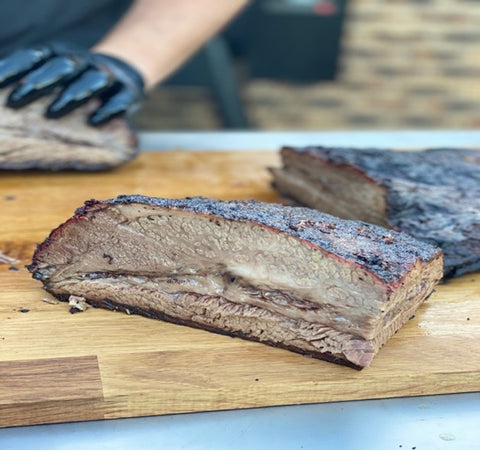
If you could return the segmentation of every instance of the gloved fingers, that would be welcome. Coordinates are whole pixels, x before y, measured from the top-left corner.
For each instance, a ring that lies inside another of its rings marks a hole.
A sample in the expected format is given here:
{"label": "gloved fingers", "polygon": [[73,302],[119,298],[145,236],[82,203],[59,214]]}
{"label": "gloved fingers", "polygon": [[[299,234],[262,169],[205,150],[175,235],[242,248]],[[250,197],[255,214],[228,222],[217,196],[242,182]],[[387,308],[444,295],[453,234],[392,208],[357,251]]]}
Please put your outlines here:
{"label": "gloved fingers", "polygon": [[134,68],[124,61],[113,56],[104,54],[94,53],[91,57],[94,65],[98,67],[103,67],[108,68],[119,82],[124,85],[136,89],[139,93],[143,93],[144,87],[144,80],[140,73]]}
{"label": "gloved fingers", "polygon": [[60,118],[79,106],[85,103],[90,99],[109,89],[114,84],[115,80],[113,76],[105,71],[92,69],[85,72],[67,86],[49,106],[45,114],[49,118]]}
{"label": "gloved fingers", "polygon": [[37,67],[52,55],[51,51],[47,46],[30,49],[26,49],[18,50],[0,61],[0,89],[16,81],[28,72]]}
{"label": "gloved fingers", "polygon": [[7,100],[7,106],[14,108],[20,108],[30,103],[36,99],[50,92],[57,86],[73,78],[87,68],[87,60],[73,57],[55,57],[21,79],[18,86],[11,92]]}
{"label": "gloved fingers", "polygon": [[115,117],[125,113],[131,106],[137,102],[138,94],[132,90],[127,88],[123,88],[107,99],[102,106],[101,106],[93,113],[89,116],[88,123],[95,126],[101,125]]}
{"label": "gloved fingers", "polygon": [[45,95],[49,94],[61,86],[61,91],[47,109],[45,115],[50,118],[61,117],[95,96],[104,102],[89,118],[89,124],[100,125],[114,117],[124,113],[143,98],[144,83],[141,74],[126,62],[109,55],[90,53],[80,48],[74,48],[68,43],[50,44],[31,49],[18,51],[0,61],[0,88],[16,81],[18,83],[7,98],[7,107],[20,108]]}

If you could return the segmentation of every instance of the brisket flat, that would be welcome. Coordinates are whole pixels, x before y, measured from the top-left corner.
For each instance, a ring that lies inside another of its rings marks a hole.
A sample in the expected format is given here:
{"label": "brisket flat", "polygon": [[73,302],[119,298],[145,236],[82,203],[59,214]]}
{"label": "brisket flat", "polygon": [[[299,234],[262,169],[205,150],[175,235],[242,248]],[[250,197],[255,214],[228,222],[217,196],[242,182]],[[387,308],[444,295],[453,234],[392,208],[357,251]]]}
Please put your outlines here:
{"label": "brisket flat", "polygon": [[33,169],[57,171],[62,170],[71,170],[94,171],[112,168],[120,165],[136,156],[136,140],[125,119],[117,118],[99,128],[86,125],[87,114],[92,110],[93,104],[82,106],[61,119],[45,119],[43,113],[51,99],[42,98],[23,108],[16,110],[4,106],[8,92],[4,90],[0,92],[0,170],[20,170]]}
{"label": "brisket flat", "polygon": [[442,276],[443,258],[439,248],[417,241],[408,235],[361,222],[342,220],[311,209],[248,201],[222,201],[196,197],[176,200],[138,196],[121,196],[112,200],[87,202],[73,217],[53,231],[37,249],[29,269],[35,278],[43,282],[45,289],[61,300],[66,300],[72,295],[85,298],[92,305],[134,313],[258,341],[304,354],[360,368],[367,366],[382,345],[411,317]]}
{"label": "brisket flat", "polygon": [[432,149],[421,151],[398,151],[375,149],[333,148],[315,147],[297,148],[284,147],[281,152],[284,167],[272,170],[275,186],[280,192],[302,204],[347,219],[361,220],[403,231],[420,240],[437,244],[445,253],[445,277],[457,276],[480,269],[480,151],[465,149]]}

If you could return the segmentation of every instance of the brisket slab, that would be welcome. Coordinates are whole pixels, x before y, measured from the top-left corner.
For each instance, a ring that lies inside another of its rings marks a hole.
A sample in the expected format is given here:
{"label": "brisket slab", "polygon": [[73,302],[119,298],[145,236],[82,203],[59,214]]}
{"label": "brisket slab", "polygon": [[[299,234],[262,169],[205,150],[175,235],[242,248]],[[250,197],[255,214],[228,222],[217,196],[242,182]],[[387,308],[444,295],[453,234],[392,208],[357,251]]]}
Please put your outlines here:
{"label": "brisket slab", "polygon": [[420,240],[436,244],[443,249],[445,257],[445,277],[457,276],[480,269],[480,151],[464,149],[432,149],[421,151],[398,151],[374,149],[332,148],[317,147],[295,148],[284,147],[281,152],[284,167],[272,170],[275,186],[280,192],[302,204],[347,219],[361,220],[403,231]]}
{"label": "brisket slab", "polygon": [[32,169],[57,171],[66,170],[94,171],[117,167],[136,156],[136,140],[125,119],[118,118],[100,127],[91,127],[86,124],[86,118],[94,104],[82,106],[61,119],[47,119],[42,116],[51,99],[46,98],[40,99],[23,108],[16,110],[4,106],[8,92],[0,90],[0,170],[23,170]]}
{"label": "brisket slab", "polygon": [[112,200],[87,202],[73,217],[53,231],[37,249],[29,269],[48,291],[59,299],[66,300],[72,295],[85,298],[92,305],[125,311],[258,341],[304,354],[361,368],[368,365],[378,350],[411,316],[442,276],[442,253],[438,248],[419,242],[407,235],[362,222],[346,221],[310,209],[247,201],[222,201],[203,198],[169,199],[134,196],[122,196]]}

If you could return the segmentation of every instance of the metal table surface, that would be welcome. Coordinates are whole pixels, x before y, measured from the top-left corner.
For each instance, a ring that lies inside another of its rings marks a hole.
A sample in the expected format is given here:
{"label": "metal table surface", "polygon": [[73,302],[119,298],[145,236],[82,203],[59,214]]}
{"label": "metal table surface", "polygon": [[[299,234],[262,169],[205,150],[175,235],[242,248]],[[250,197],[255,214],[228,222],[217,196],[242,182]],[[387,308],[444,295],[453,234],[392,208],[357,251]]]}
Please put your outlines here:
{"label": "metal table surface", "polygon": [[[63,424],[32,426],[0,429],[0,450],[33,449],[44,450],[67,449],[210,449],[321,449],[369,449],[373,450],[398,449],[406,450],[443,449],[476,450],[480,448],[480,393],[314,404],[227,411]],[[185,151],[206,150],[274,150],[283,145],[305,145],[314,144],[334,146],[385,147],[409,148],[455,146],[480,146],[480,130],[456,130],[428,131],[331,132],[146,132],[140,134],[140,147],[144,150],[156,150],[177,149]]]}

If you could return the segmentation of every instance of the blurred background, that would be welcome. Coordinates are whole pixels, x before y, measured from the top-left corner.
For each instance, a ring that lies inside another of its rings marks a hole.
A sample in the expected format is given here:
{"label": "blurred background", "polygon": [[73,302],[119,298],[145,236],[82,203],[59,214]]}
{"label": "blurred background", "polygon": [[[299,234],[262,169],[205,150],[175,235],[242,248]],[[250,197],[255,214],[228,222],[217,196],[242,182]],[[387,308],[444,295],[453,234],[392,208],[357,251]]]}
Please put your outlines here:
{"label": "blurred background", "polygon": [[480,0],[256,0],[220,35],[205,46],[180,70],[154,91],[134,119],[137,128],[148,130],[211,130],[225,128],[242,128],[278,130],[461,128],[476,128],[480,126]]}

